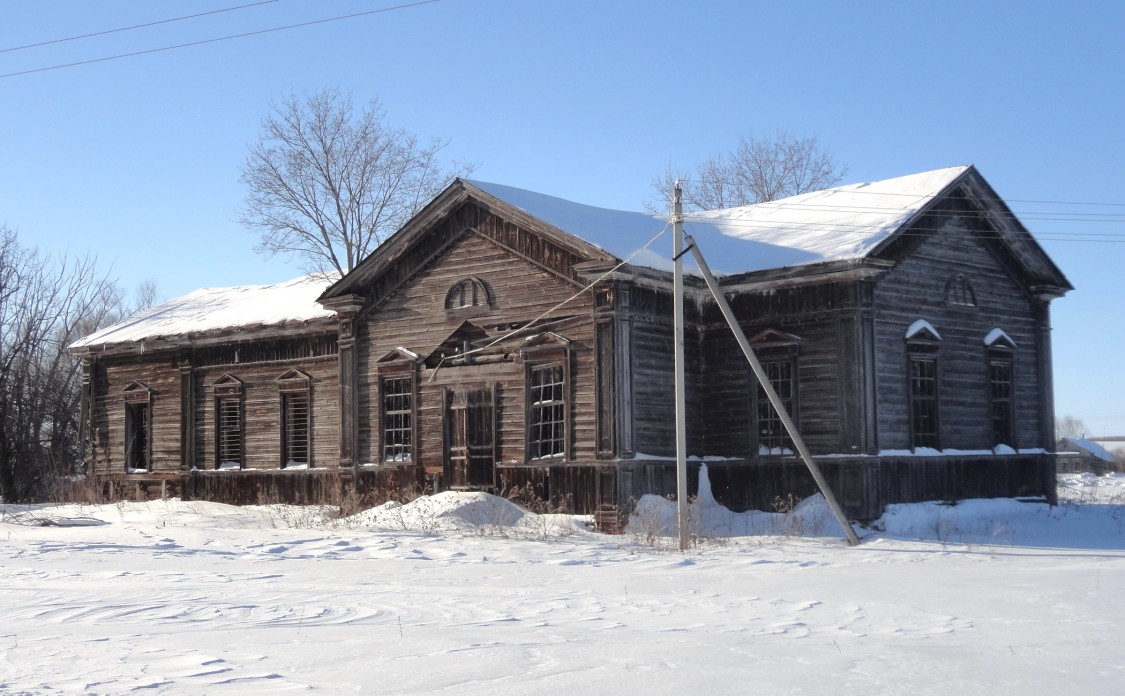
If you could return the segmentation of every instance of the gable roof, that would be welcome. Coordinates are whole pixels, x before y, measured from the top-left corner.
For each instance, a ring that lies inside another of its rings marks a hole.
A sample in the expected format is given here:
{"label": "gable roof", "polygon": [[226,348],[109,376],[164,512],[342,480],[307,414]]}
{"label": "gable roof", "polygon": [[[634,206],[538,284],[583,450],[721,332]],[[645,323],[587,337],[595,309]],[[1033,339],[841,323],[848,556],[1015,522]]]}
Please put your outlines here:
{"label": "gable roof", "polygon": [[[869,183],[851,184],[751,206],[687,214],[684,229],[694,236],[716,273],[732,274],[862,258],[893,237],[974,169],[969,164]],[[631,266],[669,272],[673,269],[671,233],[665,215],[600,208],[510,186],[474,180],[457,179],[385,242],[324,294],[321,300],[355,292],[391,267],[436,222],[470,198],[588,259],[627,261]],[[688,255],[684,267],[691,273],[695,264]]]}
{"label": "gable roof", "polygon": [[1066,451],[1089,455],[1108,462],[1112,462],[1116,461],[1116,457],[1100,444],[1094,440],[1083,438],[1064,438],[1058,442],[1056,449],[1061,452]]}
{"label": "gable roof", "polygon": [[[724,273],[742,273],[824,262],[863,258],[908,224],[936,198],[951,188],[971,168],[968,164],[869,183],[852,184],[749,206],[685,214],[685,230],[695,238],[714,269]],[[603,249],[623,261],[645,245],[666,226],[667,218],[654,214],[613,210],[584,205],[508,186],[477,181],[467,181],[472,186],[563,231]],[[670,235],[633,256],[630,264],[665,271],[673,270]]]}
{"label": "gable roof", "polygon": [[306,276],[278,284],[201,289],[142,311],[73,343],[69,349],[76,351],[111,345],[184,338],[191,334],[221,333],[225,330],[283,326],[331,318],[335,313],[322,307],[315,299],[330,285],[329,281],[313,276]]}

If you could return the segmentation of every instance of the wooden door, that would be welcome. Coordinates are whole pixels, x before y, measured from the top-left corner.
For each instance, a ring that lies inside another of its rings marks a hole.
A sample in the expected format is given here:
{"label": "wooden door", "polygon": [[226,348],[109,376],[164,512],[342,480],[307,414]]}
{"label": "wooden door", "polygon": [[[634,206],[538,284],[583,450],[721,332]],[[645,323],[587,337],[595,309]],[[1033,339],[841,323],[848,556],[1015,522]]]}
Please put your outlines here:
{"label": "wooden door", "polygon": [[462,388],[455,390],[446,390],[445,429],[447,440],[447,459],[445,465],[446,476],[452,488],[492,488],[495,484],[495,428],[494,389],[482,388]]}

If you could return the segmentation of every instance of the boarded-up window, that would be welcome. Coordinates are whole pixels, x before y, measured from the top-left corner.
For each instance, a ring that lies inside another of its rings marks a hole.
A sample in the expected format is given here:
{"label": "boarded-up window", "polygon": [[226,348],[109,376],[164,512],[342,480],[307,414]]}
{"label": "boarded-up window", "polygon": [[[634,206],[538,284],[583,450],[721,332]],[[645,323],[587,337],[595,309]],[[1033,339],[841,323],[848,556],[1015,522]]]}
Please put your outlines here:
{"label": "boarded-up window", "polygon": [[937,359],[933,357],[913,355],[909,358],[911,413],[911,441],[914,448],[922,447],[939,448]]}
{"label": "boarded-up window", "polygon": [[213,386],[215,397],[216,467],[220,469],[235,469],[243,467],[243,427],[242,382],[228,373],[217,379]]}
{"label": "boarded-up window", "polygon": [[310,425],[309,396],[307,392],[294,391],[282,394],[283,452],[283,467],[306,466],[310,463]]}
{"label": "boarded-up window", "polygon": [[308,375],[299,369],[290,369],[277,379],[281,401],[281,468],[312,466],[311,453],[311,408],[310,379]]}
{"label": "boarded-up window", "polygon": [[240,468],[242,464],[242,419],[241,396],[219,396],[216,401],[217,423],[217,464],[219,468]]}
{"label": "boarded-up window", "polygon": [[412,424],[413,388],[411,376],[405,377],[383,378],[382,386],[383,462],[408,462],[412,460]]}
{"label": "boarded-up window", "polygon": [[[787,454],[792,452],[792,443],[784,427],[780,415],[768,398],[764,389],[759,382],[757,398],[757,426],[759,454]],[[794,415],[795,395],[793,360],[762,361],[762,367],[768,379],[781,401],[783,407],[790,416]]]}
{"label": "boarded-up window", "polygon": [[527,438],[529,459],[540,459],[552,457],[561,457],[565,455],[566,433],[565,375],[562,364],[529,367],[528,408],[528,433]]}

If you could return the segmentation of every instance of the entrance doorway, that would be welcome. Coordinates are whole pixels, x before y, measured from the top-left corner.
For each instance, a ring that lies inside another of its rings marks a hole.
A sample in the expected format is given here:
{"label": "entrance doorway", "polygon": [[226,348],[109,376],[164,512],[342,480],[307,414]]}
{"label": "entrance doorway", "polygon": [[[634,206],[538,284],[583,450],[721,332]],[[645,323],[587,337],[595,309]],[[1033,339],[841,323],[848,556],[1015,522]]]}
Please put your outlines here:
{"label": "entrance doorway", "polygon": [[451,488],[491,488],[495,487],[496,463],[495,413],[496,389],[483,387],[446,389],[444,416],[446,443],[445,477]]}

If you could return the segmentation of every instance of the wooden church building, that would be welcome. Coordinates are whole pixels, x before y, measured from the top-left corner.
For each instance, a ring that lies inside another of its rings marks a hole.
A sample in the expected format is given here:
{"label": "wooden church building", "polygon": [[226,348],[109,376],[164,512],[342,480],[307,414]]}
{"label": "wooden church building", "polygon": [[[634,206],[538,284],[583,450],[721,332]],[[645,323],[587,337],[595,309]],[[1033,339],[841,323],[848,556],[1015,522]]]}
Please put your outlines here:
{"label": "wooden church building", "polygon": [[[612,527],[642,494],[675,491],[671,232],[666,220],[655,215],[601,209],[500,185],[457,179],[351,272],[332,284],[307,277],[280,285],[201,290],[144,311],[71,346],[84,363],[88,472],[110,483],[245,503],[267,490],[313,499],[324,486],[353,484],[504,492],[518,486]],[[1072,286],[974,167],[960,166],[870,183],[844,186],[749,207],[689,214],[685,221],[776,389],[849,517],[871,520],[888,503],[1007,496],[1055,499],[1049,303]],[[704,461],[716,499],[734,509],[770,509],[776,500],[816,491],[703,282],[689,270],[685,296],[689,461],[692,486]]]}

